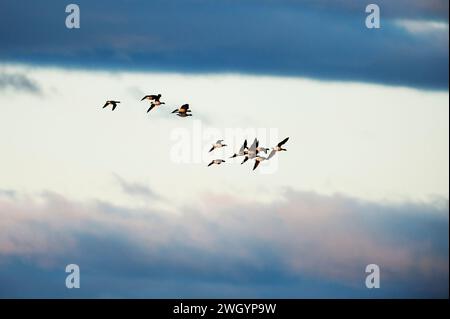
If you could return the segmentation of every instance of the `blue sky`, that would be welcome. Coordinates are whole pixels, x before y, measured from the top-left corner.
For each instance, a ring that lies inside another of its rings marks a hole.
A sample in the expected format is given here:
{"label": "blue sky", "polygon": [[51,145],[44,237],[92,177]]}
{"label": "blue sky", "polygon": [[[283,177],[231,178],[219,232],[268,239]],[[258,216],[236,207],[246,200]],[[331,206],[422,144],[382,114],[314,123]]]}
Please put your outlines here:
{"label": "blue sky", "polygon": [[[449,226],[448,1],[379,1],[382,29],[370,30],[365,27],[365,1],[338,1],[138,1],[125,2],[78,1],[81,11],[81,29],[66,29],[64,1],[4,1],[0,2],[0,195],[0,297],[93,297],[134,297],[143,298],[184,297],[353,298],[448,298]],[[251,164],[229,159],[245,139],[252,140],[256,135],[269,148],[288,135],[287,152],[277,155],[252,173]],[[374,263],[381,267],[381,289],[365,288],[365,266]],[[65,288],[66,264],[77,263],[81,270],[81,289]],[[161,93],[167,105],[146,114],[147,102],[139,99],[150,93]],[[173,109],[184,103],[190,103],[194,117],[185,119],[170,116]],[[123,101],[114,112],[101,108],[107,98]],[[208,154],[212,143],[222,137],[229,146]],[[214,157],[228,160],[219,167],[205,167]]]}

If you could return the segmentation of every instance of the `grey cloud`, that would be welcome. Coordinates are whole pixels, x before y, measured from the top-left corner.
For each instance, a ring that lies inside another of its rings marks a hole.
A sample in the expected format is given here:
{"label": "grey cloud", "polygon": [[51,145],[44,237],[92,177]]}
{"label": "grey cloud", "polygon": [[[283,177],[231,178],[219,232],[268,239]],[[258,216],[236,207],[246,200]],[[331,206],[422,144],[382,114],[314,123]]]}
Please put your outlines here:
{"label": "grey cloud", "polygon": [[[47,194],[38,201],[15,199],[0,199],[0,296],[38,297],[49,296],[64,297],[69,293],[61,285],[65,263],[78,263],[82,269],[84,289],[74,293],[84,297],[116,296],[120,297],[375,297],[448,297],[448,200],[443,199],[440,205],[423,203],[385,204],[362,201],[344,196],[328,196],[288,190],[283,195],[281,200],[268,204],[248,202],[219,194],[210,194],[188,205],[178,208],[177,214],[149,207],[145,209],[133,209],[105,203],[85,203],[72,201],[56,194]],[[382,270],[383,289],[369,292],[364,286],[364,267],[370,263],[378,263]]]}
{"label": "grey cloud", "polygon": [[121,187],[122,190],[127,194],[131,196],[137,196],[142,197],[148,199],[160,199],[160,196],[153,191],[149,186],[140,183],[134,182],[130,182],[126,180],[120,176],[116,174],[113,174],[115,178]]}
{"label": "grey cloud", "polygon": [[33,80],[28,77],[24,74],[18,73],[12,73],[0,72],[0,90],[11,89],[20,91],[24,91],[32,93],[38,93],[41,91],[39,85]]}

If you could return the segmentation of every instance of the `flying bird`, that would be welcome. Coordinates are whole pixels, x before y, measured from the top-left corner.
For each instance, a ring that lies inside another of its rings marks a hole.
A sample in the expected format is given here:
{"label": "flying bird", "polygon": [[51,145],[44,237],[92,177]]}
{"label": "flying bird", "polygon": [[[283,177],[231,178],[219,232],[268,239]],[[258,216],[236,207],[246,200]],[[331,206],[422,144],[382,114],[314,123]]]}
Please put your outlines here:
{"label": "flying bird", "polygon": [[191,110],[189,108],[189,104],[185,104],[181,106],[173,111],[171,112],[174,113],[178,113],[178,114],[191,112]]}
{"label": "flying bird", "polygon": [[242,160],[241,165],[245,163],[248,159],[252,159],[256,157],[258,153],[257,149],[259,141],[255,138],[251,146],[245,152],[245,157],[243,161]]}
{"label": "flying bird", "polygon": [[275,154],[276,152],[283,151],[287,151],[286,149],[282,147],[288,140],[289,138],[289,136],[276,145],[272,150],[269,155],[266,159],[267,160],[271,159]]}
{"label": "flying bird", "polygon": [[230,158],[234,158],[240,156],[244,156],[246,154],[247,146],[247,140],[245,140],[243,145],[241,147],[238,153],[234,153]]}
{"label": "flying bird", "polygon": [[120,103],[120,101],[118,101],[108,100],[103,107],[104,108],[108,106],[108,105],[112,105],[112,111],[114,111],[118,103]]}
{"label": "flying bird", "polygon": [[227,146],[226,144],[222,144],[223,140],[219,140],[214,144],[213,144],[212,148],[208,151],[210,152],[217,148],[221,148]]}
{"label": "flying bird", "polygon": [[188,113],[192,111],[189,108],[189,104],[185,104],[176,109],[171,113],[175,113],[180,117],[185,117],[192,116],[192,114]]}
{"label": "flying bird", "polygon": [[255,163],[253,169],[254,171],[262,161],[270,159],[265,157],[259,156],[258,155],[255,159]]}
{"label": "flying bird", "polygon": [[278,151],[286,151],[288,150],[282,147],[288,140],[290,138],[288,137],[286,138],[279,143],[278,143],[276,147],[273,148],[273,150]]}
{"label": "flying bird", "polygon": [[158,100],[157,100],[153,102],[151,102],[151,105],[147,111],[147,113],[151,111],[154,107],[159,106],[165,104],[165,102],[162,102]]}
{"label": "flying bird", "polygon": [[157,94],[159,95],[146,95],[140,100],[142,101],[146,99],[150,101],[159,101],[161,97],[161,94]]}
{"label": "flying bird", "polygon": [[267,151],[271,150],[268,148],[266,148],[258,146],[256,149],[257,153],[261,152],[265,152],[263,153],[267,154]]}
{"label": "flying bird", "polygon": [[208,164],[208,167],[214,164],[220,165],[222,163],[226,161],[221,159],[220,159],[216,159],[212,161]]}

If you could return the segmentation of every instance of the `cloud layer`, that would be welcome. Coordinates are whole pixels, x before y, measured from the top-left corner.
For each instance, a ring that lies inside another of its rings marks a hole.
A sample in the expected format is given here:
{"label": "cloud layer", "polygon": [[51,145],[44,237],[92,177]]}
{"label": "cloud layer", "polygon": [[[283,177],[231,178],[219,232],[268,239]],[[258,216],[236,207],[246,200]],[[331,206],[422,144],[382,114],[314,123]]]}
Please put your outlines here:
{"label": "cloud layer", "polygon": [[[117,206],[104,202],[77,202],[53,193],[46,193],[36,197],[0,192],[0,297],[68,297],[73,296],[96,297],[448,297],[448,201],[444,200],[433,203],[377,204],[343,196],[326,196],[287,189],[280,200],[269,205],[218,194],[205,194],[200,200],[178,207],[176,213],[150,208],[139,209]],[[79,263],[82,273],[82,289],[75,291],[64,288],[65,264]],[[381,266],[382,288],[375,291],[364,288],[365,266],[373,262]]]}
{"label": "cloud layer", "polygon": [[[15,31],[0,33],[0,58],[7,61],[23,61],[35,63],[48,63],[85,67],[194,72],[233,72],[311,77],[321,79],[362,81],[436,89],[448,89],[448,1],[377,1],[381,9],[382,29],[370,30],[365,27],[365,2],[356,0],[352,1],[239,1],[224,0],[216,1],[149,1],[136,0],[121,4],[104,1],[78,1],[81,11],[81,29],[71,30],[65,28],[65,4],[59,1],[27,2],[25,11],[23,2],[10,0],[0,3],[0,11],[5,13],[0,25],[1,30],[11,29]],[[437,28],[426,34],[410,32],[399,24],[398,20],[408,20],[410,25],[436,23],[445,24],[447,28]],[[37,16],[26,12],[41,12]]]}

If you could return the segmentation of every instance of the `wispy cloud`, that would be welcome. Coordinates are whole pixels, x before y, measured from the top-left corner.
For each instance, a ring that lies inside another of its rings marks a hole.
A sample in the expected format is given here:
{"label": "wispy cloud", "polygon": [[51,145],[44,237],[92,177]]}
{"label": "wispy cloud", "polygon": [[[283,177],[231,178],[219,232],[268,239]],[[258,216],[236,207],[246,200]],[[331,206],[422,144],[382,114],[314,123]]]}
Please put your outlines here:
{"label": "wispy cloud", "polygon": [[19,73],[6,73],[0,71],[0,90],[10,89],[32,93],[38,93],[41,91],[39,86],[34,80],[30,79],[27,75]]}
{"label": "wispy cloud", "polygon": [[141,183],[135,182],[130,182],[126,180],[122,177],[117,174],[113,174],[113,175],[121,187],[122,190],[127,194],[131,196],[137,196],[142,197],[146,199],[160,199],[160,196],[153,191],[150,187]]}
{"label": "wispy cloud", "polygon": [[436,33],[436,32],[443,33],[441,32],[447,33],[447,39],[448,37],[449,26],[447,22],[419,20],[395,20],[396,24],[401,27],[405,29],[409,32],[416,34],[423,34]]}

